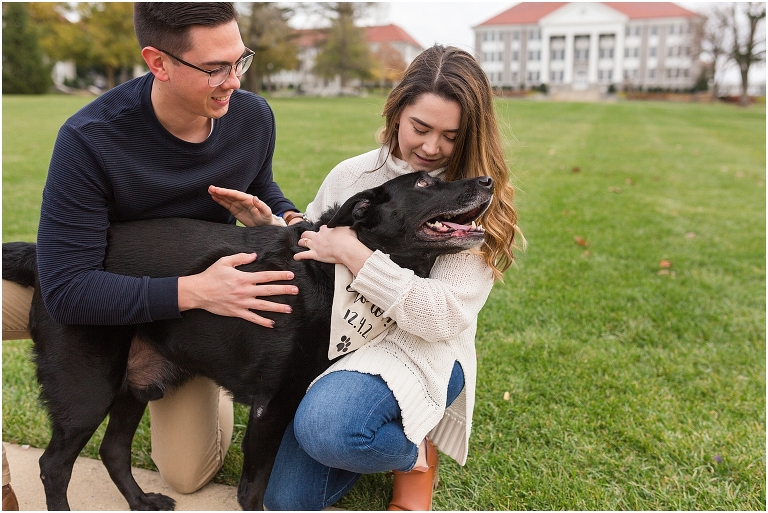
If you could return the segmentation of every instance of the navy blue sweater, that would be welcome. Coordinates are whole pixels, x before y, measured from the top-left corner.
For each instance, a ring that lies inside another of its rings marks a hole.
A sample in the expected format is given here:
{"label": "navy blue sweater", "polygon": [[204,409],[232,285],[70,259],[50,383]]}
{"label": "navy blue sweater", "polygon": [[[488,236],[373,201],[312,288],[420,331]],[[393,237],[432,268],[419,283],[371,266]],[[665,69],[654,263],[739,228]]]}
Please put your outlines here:
{"label": "navy blue sweater", "polygon": [[149,98],[154,76],[149,74],[116,87],[92,102],[71,117],[60,129],[55,145],[43,194],[37,244],[40,284],[46,307],[57,322],[68,324],[129,324],[180,317],[178,306],[178,277],[156,278],[123,276],[102,271],[109,223],[153,218],[182,217],[225,223],[236,222],[230,213],[211,198],[207,190],[210,185],[245,191],[260,198],[276,213],[295,208],[273,180],[271,165],[275,139],[274,116],[266,101],[255,94],[237,90],[232,94],[228,112],[215,122],[211,135],[203,143],[190,143],[174,137],[157,120]]}

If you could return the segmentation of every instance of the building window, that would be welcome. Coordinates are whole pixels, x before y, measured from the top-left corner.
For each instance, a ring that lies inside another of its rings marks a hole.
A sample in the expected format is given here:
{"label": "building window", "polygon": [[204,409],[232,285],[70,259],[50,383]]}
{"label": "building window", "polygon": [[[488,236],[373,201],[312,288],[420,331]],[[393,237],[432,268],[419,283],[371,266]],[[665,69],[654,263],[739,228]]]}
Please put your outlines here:
{"label": "building window", "polygon": [[651,35],[658,35],[658,26],[656,25],[652,25],[650,31],[651,31]]}
{"label": "building window", "polygon": [[551,60],[554,61],[560,61],[564,60],[564,50],[552,50],[551,53]]}
{"label": "building window", "polygon": [[541,33],[540,29],[534,29],[529,31],[528,36],[529,36],[529,40],[537,40],[541,39]]}
{"label": "building window", "polygon": [[519,40],[520,36],[520,32],[518,31],[513,31],[512,34],[512,39],[516,41]]}
{"label": "building window", "polygon": [[513,83],[517,83],[518,79],[518,75],[517,72],[513,72],[511,76],[511,82]]}
{"label": "building window", "polygon": [[531,83],[538,83],[540,79],[540,72],[536,71],[537,72],[528,72],[528,82]]}
{"label": "building window", "polygon": [[656,57],[656,47],[650,47],[649,50],[649,56],[652,57]]}
{"label": "building window", "polygon": [[535,51],[529,51],[528,54],[528,60],[531,61],[539,61],[541,58],[541,53],[540,49]]}
{"label": "building window", "polygon": [[498,55],[498,60],[499,62],[503,62],[504,58],[503,60],[503,52],[499,52]]}
{"label": "building window", "polygon": [[518,50],[514,50],[512,53],[512,60],[514,61],[518,61],[519,57],[519,53]]}
{"label": "building window", "polygon": [[575,52],[574,57],[576,61],[588,61],[589,59],[589,49],[576,49]]}
{"label": "building window", "polygon": [[600,48],[599,53],[599,58],[604,59],[612,59],[613,57],[613,48]]}
{"label": "building window", "polygon": [[656,79],[655,78],[655,69],[649,69],[648,72],[648,78],[652,80]]}

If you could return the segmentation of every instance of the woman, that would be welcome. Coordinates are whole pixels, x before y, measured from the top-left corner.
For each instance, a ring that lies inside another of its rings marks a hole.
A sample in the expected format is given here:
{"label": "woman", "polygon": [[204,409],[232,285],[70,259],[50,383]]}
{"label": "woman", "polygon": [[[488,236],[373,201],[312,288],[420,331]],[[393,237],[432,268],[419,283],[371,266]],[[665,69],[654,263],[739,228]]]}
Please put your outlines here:
{"label": "woman", "polygon": [[395,470],[392,510],[430,510],[438,460],[435,445],[462,465],[466,462],[476,379],[475,337],[478,311],[483,307],[493,284],[512,263],[513,238],[517,230],[513,196],[492,104],[492,90],[484,73],[472,55],[453,47],[434,46],[418,56],[406,71],[401,83],[391,91],[382,113],[387,122],[380,135],[381,148],[342,162],[331,171],[305,214],[316,220],[324,210],[364,189],[372,188],[398,175],[423,170],[445,181],[486,175],[495,179],[494,201],[480,219],[487,233],[482,249],[439,257],[428,279],[420,278],[393,263],[385,254],[365,248],[349,227],[321,228],[319,232],[304,232],[300,244],[308,249],[294,257],[346,265],[354,277],[350,287],[383,309],[397,324],[358,349],[338,360],[310,387],[282,441],[265,497],[266,509],[312,510],[326,508],[341,498],[363,473]]}

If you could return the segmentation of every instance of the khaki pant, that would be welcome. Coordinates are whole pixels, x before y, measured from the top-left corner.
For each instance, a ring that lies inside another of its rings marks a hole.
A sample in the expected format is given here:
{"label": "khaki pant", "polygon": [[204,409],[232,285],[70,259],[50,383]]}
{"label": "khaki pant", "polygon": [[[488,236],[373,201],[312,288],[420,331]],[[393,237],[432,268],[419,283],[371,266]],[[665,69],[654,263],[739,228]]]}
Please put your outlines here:
{"label": "khaki pant", "polygon": [[[190,493],[196,491],[210,481],[222,465],[230,444],[233,430],[233,405],[230,396],[209,379],[198,376],[162,399],[149,403],[152,451],[152,458],[164,480],[179,493]],[[2,279],[2,310],[3,340],[29,339],[28,322],[33,289]],[[3,485],[10,476],[4,450],[3,451]]]}

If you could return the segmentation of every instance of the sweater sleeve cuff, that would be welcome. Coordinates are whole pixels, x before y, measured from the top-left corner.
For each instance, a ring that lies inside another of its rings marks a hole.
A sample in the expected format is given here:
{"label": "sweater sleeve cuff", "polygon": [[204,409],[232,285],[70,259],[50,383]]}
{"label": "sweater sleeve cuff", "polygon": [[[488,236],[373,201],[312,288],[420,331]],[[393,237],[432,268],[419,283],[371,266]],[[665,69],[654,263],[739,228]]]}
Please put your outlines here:
{"label": "sweater sleeve cuff", "polygon": [[156,320],[180,318],[181,316],[178,305],[178,277],[169,277],[165,278],[150,278],[148,288],[148,300],[151,319]]}
{"label": "sweater sleeve cuff", "polygon": [[392,308],[399,301],[401,297],[410,287],[410,282],[415,274],[412,270],[403,268],[394,263],[388,256],[377,249],[367,260],[350,286],[381,308],[386,312]]}

